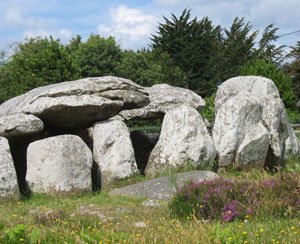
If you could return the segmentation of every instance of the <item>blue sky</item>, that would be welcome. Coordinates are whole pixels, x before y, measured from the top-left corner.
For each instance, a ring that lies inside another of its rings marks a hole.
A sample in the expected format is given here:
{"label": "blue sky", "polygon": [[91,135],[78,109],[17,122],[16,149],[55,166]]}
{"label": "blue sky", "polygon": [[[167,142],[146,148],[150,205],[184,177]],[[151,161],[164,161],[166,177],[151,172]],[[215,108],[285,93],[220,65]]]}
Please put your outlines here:
{"label": "blue sky", "polygon": [[[180,14],[185,7],[192,9],[192,15],[201,18],[207,16],[212,20],[215,25],[219,24],[223,27],[228,27],[236,16],[243,17],[253,25],[254,29],[258,29],[262,30],[269,24],[274,23],[279,29],[278,34],[285,34],[296,30],[300,30],[300,0],[203,0],[147,0],[143,1],[133,0],[126,0],[122,1],[110,0],[0,0],[0,49],[6,49],[10,43],[21,41],[26,37],[45,36],[51,35],[62,40],[65,44],[73,36],[78,34],[86,38],[92,33],[104,36],[113,35],[122,48],[135,49],[146,47],[149,43],[149,39],[150,33],[154,33],[159,22],[162,22],[162,16],[170,17],[170,13]],[[278,44],[293,45],[300,39],[300,32],[295,34],[280,38]]]}

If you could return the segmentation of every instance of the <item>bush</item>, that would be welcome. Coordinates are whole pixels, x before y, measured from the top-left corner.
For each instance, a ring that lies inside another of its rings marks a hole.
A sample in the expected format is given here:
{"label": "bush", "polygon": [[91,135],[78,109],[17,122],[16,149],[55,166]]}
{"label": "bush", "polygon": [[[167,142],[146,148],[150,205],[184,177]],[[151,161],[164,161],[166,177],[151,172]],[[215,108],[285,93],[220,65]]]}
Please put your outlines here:
{"label": "bush", "polygon": [[205,98],[206,105],[204,109],[201,113],[203,117],[207,119],[210,123],[213,123],[215,118],[215,107],[214,103],[215,101],[216,93],[214,93],[210,96],[206,97]]}
{"label": "bush", "polygon": [[284,216],[294,217],[299,216],[300,210],[300,179],[298,175],[294,174],[283,174],[278,177],[265,180],[261,180],[256,182],[244,181],[232,181],[221,178],[213,180],[200,182],[200,183],[191,182],[179,189],[169,206],[172,217],[184,218],[193,215],[198,218],[218,220],[225,222],[229,222],[238,219],[244,219],[250,216],[257,216],[266,214],[276,217],[286,217]]}
{"label": "bush", "polygon": [[286,109],[286,110],[288,117],[289,122],[293,124],[299,124],[300,122],[300,114],[298,110],[296,110]]}

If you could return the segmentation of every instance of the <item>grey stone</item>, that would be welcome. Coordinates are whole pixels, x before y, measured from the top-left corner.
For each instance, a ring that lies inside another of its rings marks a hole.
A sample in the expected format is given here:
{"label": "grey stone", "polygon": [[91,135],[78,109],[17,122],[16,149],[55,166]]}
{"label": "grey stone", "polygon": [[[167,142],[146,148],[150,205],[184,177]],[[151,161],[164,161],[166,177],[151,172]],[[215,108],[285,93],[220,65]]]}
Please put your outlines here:
{"label": "grey stone", "polygon": [[103,77],[89,78],[73,81],[59,83],[34,89],[20,96],[11,99],[0,105],[0,116],[10,115],[14,114],[25,113],[33,114],[40,118],[47,124],[58,127],[88,127],[94,123],[101,120],[105,120],[117,114],[122,109],[128,109],[146,106],[149,102],[148,94],[142,87],[129,80],[110,76]]}
{"label": "grey stone", "polygon": [[269,145],[269,135],[268,130],[263,126],[262,115],[263,111],[260,102],[250,95],[243,94],[245,95],[237,95],[226,101],[219,109],[217,113],[213,130],[213,137],[215,145],[219,155],[219,161],[218,163],[220,167],[227,166],[233,164],[240,167],[259,165],[263,165],[265,162]]}
{"label": "grey stone", "polygon": [[[244,76],[232,78],[224,82],[218,89],[215,100],[216,112],[216,117],[218,117],[215,122],[214,131],[215,144],[217,148],[219,147],[223,148],[219,154],[224,156],[220,161],[220,165],[227,165],[238,161],[241,163],[241,157],[236,158],[237,149],[241,145],[242,141],[238,138],[248,138],[248,142],[242,146],[248,145],[244,150],[242,158],[252,158],[251,154],[255,152],[259,152],[259,161],[261,161],[265,152],[267,140],[269,145],[267,157],[265,159],[265,165],[268,167],[273,167],[282,161],[284,152],[285,144],[288,134],[288,127],[289,125],[283,102],[280,98],[278,90],[276,86],[272,80],[263,77],[255,76]],[[252,125],[248,129],[241,126],[241,130],[238,124],[248,124],[248,117],[256,119],[250,119]],[[260,132],[252,138],[246,135],[245,130]],[[257,113],[257,109],[253,108],[253,113],[250,106],[261,107],[261,112]],[[218,118],[219,109],[220,111],[225,105],[228,112],[223,109]],[[268,131],[269,141],[266,136],[263,127]],[[220,131],[225,138],[220,139]],[[234,101],[228,102],[235,97],[239,97]],[[260,124],[256,129],[256,123]],[[224,117],[227,117],[226,122],[224,121]],[[222,140],[225,142],[220,146]],[[247,164],[247,160],[242,164]],[[246,104],[243,100],[247,100]],[[234,107],[230,108],[231,104]]]}
{"label": "grey stone", "polygon": [[129,131],[127,127],[122,121],[114,120],[110,120],[101,122],[95,124],[93,130],[93,140],[94,144],[93,151],[93,155],[94,159],[98,164],[100,168],[102,181],[102,187],[107,187],[117,179],[122,179],[128,177],[137,172],[137,167],[134,155],[134,150],[130,139],[130,135]]}
{"label": "grey stone", "polygon": [[256,97],[264,97],[270,94],[276,94],[279,98],[279,93],[277,88],[273,81],[267,78],[259,76],[239,76],[227,80],[221,84],[218,88],[216,95],[215,102],[215,107],[216,113],[220,107],[229,99],[241,93],[247,93]]}
{"label": "grey stone", "polygon": [[144,89],[149,93],[150,103],[146,106],[142,108],[138,109],[126,110],[121,111],[119,114],[123,119],[128,120],[136,118],[152,118],[161,117],[167,112],[176,108],[181,105],[186,105],[194,108],[201,111],[205,106],[205,101],[198,95],[192,91],[184,88],[176,87],[166,84],[157,84],[150,87]]}
{"label": "grey stone", "polygon": [[210,165],[213,161],[216,155],[216,153],[213,141],[209,134],[202,118],[198,111],[185,105],[182,105],[170,111],[165,116],[163,122],[160,136],[158,141],[151,153],[148,162],[145,172],[146,175],[154,175],[169,169],[184,167],[188,164],[192,164],[196,167],[200,165]]}
{"label": "grey stone", "polygon": [[8,138],[18,136],[26,136],[38,133],[42,131],[44,127],[43,123],[40,119],[33,115],[19,114],[13,114],[15,115],[11,115],[0,117],[0,136],[6,137]]}
{"label": "grey stone", "polygon": [[32,191],[42,193],[66,193],[92,191],[91,172],[93,162],[92,153],[86,144],[78,136],[72,135],[61,135],[33,142],[29,146],[27,152],[27,172],[26,179]]}
{"label": "grey stone", "polygon": [[299,141],[296,135],[294,130],[290,124],[288,124],[288,135],[289,135],[285,142],[285,145],[284,158],[287,159],[292,156],[296,156],[299,155],[300,151],[300,148]]}
{"label": "grey stone", "polygon": [[165,200],[170,200],[175,194],[177,189],[183,186],[186,182],[190,181],[199,182],[206,180],[212,180],[220,177],[215,173],[208,171],[192,171],[190,172],[181,173],[171,176],[161,177],[131,185],[120,188],[114,189],[109,193],[112,195],[120,195],[134,197],[144,197],[152,199]]}
{"label": "grey stone", "polygon": [[9,146],[8,141],[5,137],[0,137],[0,198],[14,198],[19,197],[19,191],[16,172],[14,167],[14,163],[11,155]]}

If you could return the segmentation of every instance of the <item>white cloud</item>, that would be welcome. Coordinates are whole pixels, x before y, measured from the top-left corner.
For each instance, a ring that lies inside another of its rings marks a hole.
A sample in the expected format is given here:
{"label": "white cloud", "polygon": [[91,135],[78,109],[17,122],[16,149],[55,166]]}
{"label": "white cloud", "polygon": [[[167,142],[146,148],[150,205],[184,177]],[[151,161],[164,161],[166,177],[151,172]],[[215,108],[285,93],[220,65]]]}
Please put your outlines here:
{"label": "white cloud", "polygon": [[24,13],[24,9],[23,9],[18,6],[12,5],[7,8],[4,13],[4,20],[5,24],[13,28],[15,27],[18,28],[45,28],[45,27],[53,24],[54,20],[49,18],[43,18],[30,16],[26,16]]}
{"label": "white cloud", "polygon": [[114,36],[122,42],[123,46],[132,48],[134,44],[131,42],[138,42],[149,37],[150,33],[154,30],[157,20],[153,15],[143,13],[140,9],[130,8],[124,5],[119,5],[116,7],[111,9],[110,13],[111,23],[109,24],[102,24],[98,25],[97,29],[100,34],[107,36]]}

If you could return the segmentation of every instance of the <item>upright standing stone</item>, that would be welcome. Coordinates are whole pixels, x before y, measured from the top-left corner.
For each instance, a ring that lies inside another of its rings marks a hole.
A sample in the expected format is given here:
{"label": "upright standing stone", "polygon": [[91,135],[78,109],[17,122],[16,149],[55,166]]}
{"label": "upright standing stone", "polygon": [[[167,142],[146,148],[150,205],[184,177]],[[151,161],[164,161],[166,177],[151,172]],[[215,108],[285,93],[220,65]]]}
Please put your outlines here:
{"label": "upright standing stone", "polygon": [[18,197],[19,195],[19,191],[16,172],[14,166],[13,160],[11,155],[9,146],[8,141],[6,138],[0,137],[0,198],[11,198]]}
{"label": "upright standing stone", "polygon": [[94,143],[93,152],[94,159],[99,165],[101,173],[102,182],[102,186],[105,187],[109,186],[113,181],[131,176],[133,173],[137,172],[137,167],[134,155],[134,150],[130,139],[130,135],[129,131],[127,127],[122,121],[114,120],[100,122],[94,125],[93,138]]}
{"label": "upright standing stone", "polygon": [[163,122],[159,140],[150,155],[147,166],[145,170],[145,175],[153,175],[174,168],[178,168],[186,166],[188,164],[193,164],[195,167],[200,165],[211,164],[216,156],[215,148],[212,140],[208,132],[204,122],[201,116],[197,110],[191,107],[184,105],[182,105],[166,113]]}
{"label": "upright standing stone", "polygon": [[27,152],[27,173],[26,178],[32,191],[34,192],[49,193],[60,193],[92,191],[91,171],[93,162],[92,153],[86,144],[82,140],[80,137],[73,135],[61,135],[33,142],[29,146]]}

